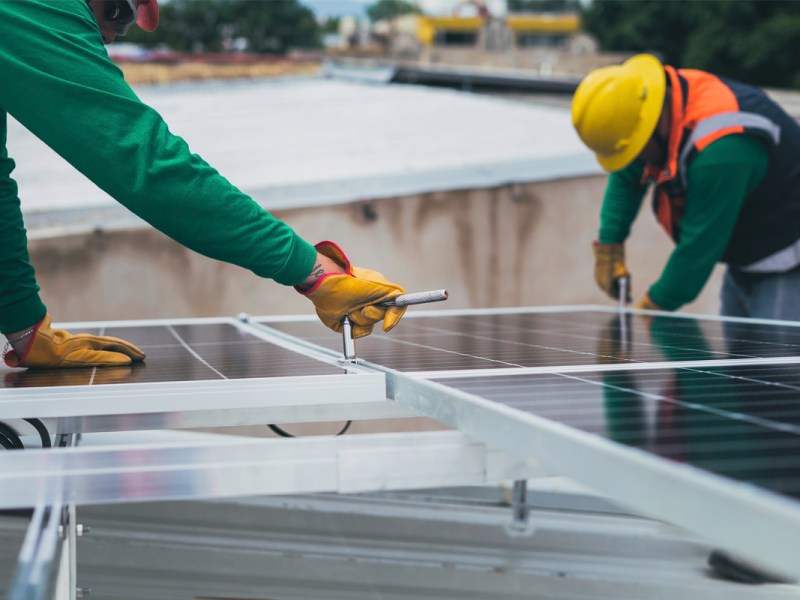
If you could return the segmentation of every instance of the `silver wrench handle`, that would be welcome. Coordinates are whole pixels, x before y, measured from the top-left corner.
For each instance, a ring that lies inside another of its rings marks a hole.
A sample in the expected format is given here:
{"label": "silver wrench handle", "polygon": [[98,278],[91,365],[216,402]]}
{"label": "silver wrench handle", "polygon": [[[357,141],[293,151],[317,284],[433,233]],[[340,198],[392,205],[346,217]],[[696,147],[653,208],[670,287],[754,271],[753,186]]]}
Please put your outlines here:
{"label": "silver wrench handle", "polygon": [[388,301],[380,303],[380,306],[388,307],[397,306],[405,306],[443,301],[448,300],[448,293],[446,289],[440,289],[414,293],[405,294]]}
{"label": "silver wrench handle", "polygon": [[618,305],[621,310],[625,309],[629,292],[628,289],[628,284],[629,282],[628,277],[622,277],[617,280],[619,293],[618,301]]}

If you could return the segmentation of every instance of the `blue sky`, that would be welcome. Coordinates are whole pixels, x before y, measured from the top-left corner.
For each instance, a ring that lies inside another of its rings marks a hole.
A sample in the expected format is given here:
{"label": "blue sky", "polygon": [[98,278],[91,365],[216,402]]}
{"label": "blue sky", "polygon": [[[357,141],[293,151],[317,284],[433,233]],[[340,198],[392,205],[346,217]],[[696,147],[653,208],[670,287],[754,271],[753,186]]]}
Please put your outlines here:
{"label": "blue sky", "polygon": [[346,15],[362,16],[366,15],[365,9],[371,3],[367,0],[300,0],[301,3],[311,8],[317,14],[322,17],[334,17]]}
{"label": "blue sky", "polygon": [[[344,16],[342,15],[366,16],[366,7],[375,0],[298,0],[303,4],[307,6],[320,16],[327,17]],[[171,0],[159,0],[160,5],[167,3]]]}
{"label": "blue sky", "polygon": [[[317,14],[322,17],[332,17],[345,15],[366,16],[366,8],[376,0],[299,0],[304,4],[310,7]],[[451,14],[455,6],[461,3],[457,0],[414,0],[417,5],[421,7],[425,13],[434,15]],[[487,4],[494,14],[503,15],[507,13],[507,0],[487,0]],[[586,3],[590,0],[580,0]]]}

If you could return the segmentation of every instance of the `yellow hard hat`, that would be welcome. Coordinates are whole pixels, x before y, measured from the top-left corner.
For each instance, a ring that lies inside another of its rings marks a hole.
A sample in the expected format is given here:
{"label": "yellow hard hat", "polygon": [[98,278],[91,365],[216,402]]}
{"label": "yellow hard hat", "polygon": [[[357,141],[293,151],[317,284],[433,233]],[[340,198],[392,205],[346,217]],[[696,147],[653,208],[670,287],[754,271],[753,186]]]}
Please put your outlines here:
{"label": "yellow hard hat", "polygon": [[640,54],[629,59],[621,65],[599,68],[587,75],[577,89],[572,102],[572,122],[580,138],[594,152],[601,167],[608,172],[621,170],[635,159],[644,148],[656,128],[664,102],[666,83],[664,67],[657,58],[648,54]]}

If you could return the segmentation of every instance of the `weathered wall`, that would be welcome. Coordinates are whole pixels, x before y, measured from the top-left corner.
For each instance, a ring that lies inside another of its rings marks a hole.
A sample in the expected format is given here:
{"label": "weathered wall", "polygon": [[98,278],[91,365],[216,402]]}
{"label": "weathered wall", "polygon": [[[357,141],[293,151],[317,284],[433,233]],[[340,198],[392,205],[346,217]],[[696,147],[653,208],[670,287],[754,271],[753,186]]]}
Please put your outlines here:
{"label": "weathered wall", "polygon": [[[344,247],[354,264],[378,269],[413,291],[446,287],[452,295],[448,302],[431,308],[491,307],[596,303],[610,302],[593,284],[591,242],[595,235],[604,176],[479,190],[445,192],[275,213],[310,241],[333,239]],[[310,303],[290,289],[256,277],[242,269],[205,258],[183,248],[154,230],[105,231],[86,235],[31,241],[31,253],[49,310],[58,321],[233,315],[243,311],[253,314],[285,314],[310,313]],[[636,223],[628,248],[634,295],[638,297],[659,273],[672,245],[645,209]],[[718,271],[698,301],[683,310],[691,312],[717,312]]]}

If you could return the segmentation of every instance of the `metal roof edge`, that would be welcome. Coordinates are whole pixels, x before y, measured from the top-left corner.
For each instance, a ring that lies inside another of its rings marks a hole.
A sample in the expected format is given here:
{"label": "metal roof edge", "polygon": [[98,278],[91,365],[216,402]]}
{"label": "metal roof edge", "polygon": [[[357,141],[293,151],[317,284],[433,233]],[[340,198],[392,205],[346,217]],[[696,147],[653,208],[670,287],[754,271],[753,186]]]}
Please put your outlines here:
{"label": "metal roof edge", "polygon": [[257,201],[268,210],[273,210],[344,204],[357,201],[405,196],[444,191],[491,188],[518,183],[531,183],[604,174],[591,155],[582,153],[561,156],[503,161],[482,165],[467,165],[444,169],[406,173],[401,172],[337,181],[314,182],[245,190]]}

